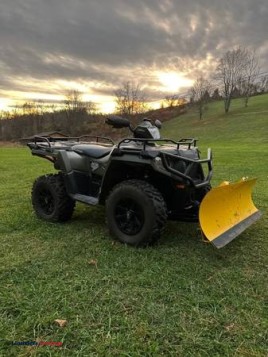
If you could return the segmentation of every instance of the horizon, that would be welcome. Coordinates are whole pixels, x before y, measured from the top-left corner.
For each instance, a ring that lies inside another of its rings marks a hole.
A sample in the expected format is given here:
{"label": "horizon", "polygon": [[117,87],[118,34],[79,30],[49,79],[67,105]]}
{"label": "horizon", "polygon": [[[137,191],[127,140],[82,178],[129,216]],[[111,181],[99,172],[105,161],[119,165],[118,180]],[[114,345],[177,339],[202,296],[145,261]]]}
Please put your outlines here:
{"label": "horizon", "polygon": [[[109,95],[102,95],[90,94],[90,89],[86,93],[86,88],[78,82],[59,89],[59,94],[31,92],[20,92],[17,98],[12,97],[0,98],[0,111],[12,112],[13,108],[22,108],[23,105],[27,103],[32,103],[43,102],[44,105],[53,104],[59,108],[65,100],[66,92],[70,90],[77,91],[81,94],[83,102],[90,102],[94,103],[101,113],[105,114],[115,112],[116,108],[116,102],[114,93]],[[155,80],[159,80],[159,90],[155,92],[155,97],[150,96],[146,102],[147,105],[152,109],[156,109],[160,108],[166,95],[180,94],[180,89],[182,90],[181,94],[185,96],[185,91],[190,88],[194,81],[174,71],[168,72],[160,72],[155,75]],[[146,94],[146,83],[143,84],[144,91]],[[114,88],[115,91],[118,88]]]}

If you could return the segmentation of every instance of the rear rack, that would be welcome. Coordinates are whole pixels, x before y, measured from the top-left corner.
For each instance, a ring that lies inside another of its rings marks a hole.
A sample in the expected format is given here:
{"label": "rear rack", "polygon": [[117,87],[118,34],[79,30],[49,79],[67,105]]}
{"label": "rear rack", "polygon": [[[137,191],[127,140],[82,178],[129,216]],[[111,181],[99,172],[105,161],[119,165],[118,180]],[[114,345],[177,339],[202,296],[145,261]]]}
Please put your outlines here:
{"label": "rear rack", "polygon": [[[34,136],[33,142],[28,142],[27,145],[32,151],[32,155],[41,157],[46,159],[55,164],[57,153],[53,150],[61,150],[59,149],[67,150],[71,150],[72,146],[78,143],[85,142],[85,141],[81,141],[86,138],[92,140],[87,142],[89,143],[93,141],[97,143],[104,141],[109,142],[110,146],[114,146],[114,143],[112,139],[106,137],[100,136],[83,135],[78,137],[68,137],[64,138],[54,137]],[[51,145],[54,143],[58,143],[58,145]]]}
{"label": "rear rack", "polygon": [[102,140],[108,142],[112,145],[115,145],[114,141],[111,138],[102,136],[88,135],[84,135],[74,138],[71,139],[76,139],[78,142],[82,140],[81,139],[87,138],[92,139],[96,139],[94,140],[98,143]]}
{"label": "rear rack", "polygon": [[93,141],[99,144],[102,140],[111,144],[111,146],[115,144],[111,138],[100,136],[82,135],[84,136],[74,137],[65,137],[67,138],[52,137],[34,136],[33,142],[26,144],[31,148],[33,148],[33,145],[29,145],[33,143],[36,149],[37,148],[41,149],[45,149],[51,153],[53,148],[51,144],[54,143],[58,142],[66,144],[66,146],[71,146],[78,142],[84,141],[85,137],[86,138],[91,140],[87,142],[91,142]]}
{"label": "rear rack", "polygon": [[86,138],[93,139],[97,142],[101,142],[99,141],[102,140],[109,142],[113,145],[114,145],[114,143],[112,139],[107,137],[94,135],[81,135],[83,136],[73,137],[63,137],[65,138],[59,137],[48,137],[38,136],[34,136],[34,140],[35,144],[39,141],[45,141],[49,144],[51,142],[62,142],[75,141],[79,142],[83,139]]}

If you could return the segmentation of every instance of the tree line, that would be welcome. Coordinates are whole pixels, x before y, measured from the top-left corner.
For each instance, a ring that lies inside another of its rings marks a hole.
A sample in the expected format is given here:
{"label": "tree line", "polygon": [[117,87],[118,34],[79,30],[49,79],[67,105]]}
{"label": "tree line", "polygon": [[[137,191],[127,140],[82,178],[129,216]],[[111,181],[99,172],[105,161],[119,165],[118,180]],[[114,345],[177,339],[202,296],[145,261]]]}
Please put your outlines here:
{"label": "tree line", "polygon": [[61,102],[57,104],[54,103],[50,104],[42,101],[28,102],[21,105],[16,105],[12,111],[4,112],[0,118],[0,140],[8,140],[26,138],[38,133],[54,131],[60,131],[68,135],[77,136],[89,133],[94,130],[101,116],[97,111],[95,103],[83,101],[82,93],[77,90],[70,90],[65,93],[65,99]]}

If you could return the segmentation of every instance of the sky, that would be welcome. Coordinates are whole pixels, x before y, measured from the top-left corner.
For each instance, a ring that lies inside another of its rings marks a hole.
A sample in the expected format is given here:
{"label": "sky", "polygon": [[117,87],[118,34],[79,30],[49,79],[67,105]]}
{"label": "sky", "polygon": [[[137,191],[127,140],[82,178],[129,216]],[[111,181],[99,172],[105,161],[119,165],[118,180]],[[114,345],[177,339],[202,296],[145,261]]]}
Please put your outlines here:
{"label": "sky", "polygon": [[141,84],[151,102],[156,102],[170,93],[185,92],[199,75],[207,75],[215,70],[219,58],[227,51],[239,45],[256,51],[263,72],[268,70],[268,0],[96,0],[0,0],[0,109],[5,110],[12,104],[41,99],[48,102],[62,101],[67,90],[80,90],[85,100],[101,103],[101,110],[108,112],[113,109],[114,91],[128,80]]}

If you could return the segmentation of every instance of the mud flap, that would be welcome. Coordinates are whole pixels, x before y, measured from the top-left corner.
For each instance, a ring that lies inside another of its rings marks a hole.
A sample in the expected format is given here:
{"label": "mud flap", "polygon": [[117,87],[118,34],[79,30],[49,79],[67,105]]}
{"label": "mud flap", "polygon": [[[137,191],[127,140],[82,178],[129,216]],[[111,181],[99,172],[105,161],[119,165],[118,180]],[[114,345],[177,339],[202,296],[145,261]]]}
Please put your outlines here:
{"label": "mud flap", "polygon": [[234,183],[224,182],[217,187],[210,190],[202,200],[199,211],[199,221],[203,232],[206,238],[217,248],[222,248],[240,234],[248,227],[261,217],[261,213],[255,206],[252,200],[252,189],[257,179],[246,180],[248,179],[242,179],[241,181]]}

